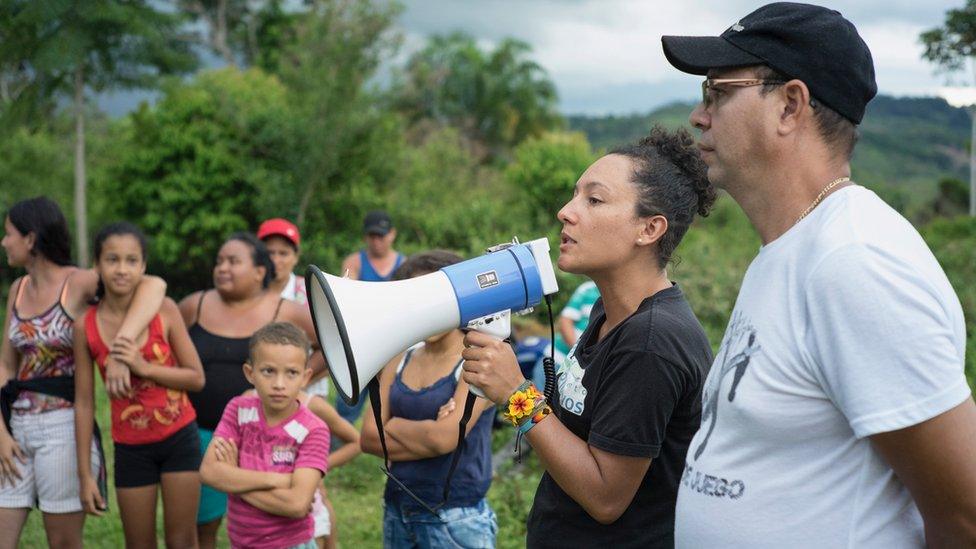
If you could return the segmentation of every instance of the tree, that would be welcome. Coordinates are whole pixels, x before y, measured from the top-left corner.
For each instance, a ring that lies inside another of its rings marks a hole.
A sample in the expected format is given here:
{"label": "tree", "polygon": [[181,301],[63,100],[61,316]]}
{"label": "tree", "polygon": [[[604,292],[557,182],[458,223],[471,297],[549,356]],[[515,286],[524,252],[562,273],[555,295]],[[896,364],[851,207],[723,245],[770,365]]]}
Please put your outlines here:
{"label": "tree", "polygon": [[266,70],[273,70],[280,50],[294,43],[294,31],[297,20],[307,14],[307,5],[314,2],[306,0],[301,5],[283,0],[178,0],[178,6],[191,17],[203,24],[203,32],[195,33],[195,41],[213,51],[228,65],[241,65],[245,67],[259,67]]}
{"label": "tree", "polygon": [[582,133],[557,132],[545,134],[537,138],[530,138],[515,148],[513,160],[505,170],[505,178],[513,189],[517,189],[524,197],[530,208],[535,214],[535,221],[541,228],[554,226],[557,212],[572,196],[575,185],[578,179],[595,158],[587,139]]}
{"label": "tree", "polygon": [[291,175],[287,153],[293,146],[285,87],[274,77],[255,69],[242,72],[231,67],[219,70],[202,72],[189,84],[170,84],[161,100],[153,108],[146,105],[129,115],[118,167],[99,184],[103,193],[114,198],[114,213],[120,218],[138,220],[146,233],[153,236],[149,257],[151,271],[165,273],[174,292],[187,291],[209,284],[214,255],[221,242],[233,231],[253,230],[262,218],[273,213],[282,199],[295,196],[295,184]]}
{"label": "tree", "polygon": [[556,109],[557,91],[543,68],[525,57],[532,51],[526,43],[512,39],[504,39],[492,52],[483,52],[472,37],[462,32],[444,36],[433,36],[425,48],[411,57],[399,85],[397,106],[415,126],[428,121],[457,128],[470,140],[478,156],[488,160],[497,158],[528,137],[533,137],[561,126],[562,120]]}
{"label": "tree", "polygon": [[932,212],[939,217],[951,217],[965,213],[968,199],[968,191],[965,184],[961,181],[955,178],[949,177],[942,177],[938,183],[938,193],[932,203]]}
{"label": "tree", "polygon": [[6,0],[0,34],[6,39],[0,51],[0,68],[19,89],[15,101],[28,102],[33,105],[19,110],[23,113],[37,112],[40,105],[50,106],[60,96],[69,95],[73,104],[75,124],[74,176],[74,205],[79,264],[88,265],[88,245],[85,156],[85,95],[87,88],[98,92],[114,88],[138,88],[152,86],[162,74],[185,72],[194,66],[196,60],[190,53],[188,44],[179,34],[180,17],[160,10],[150,1],[90,0],[67,0],[40,2],[25,0]]}
{"label": "tree", "polygon": [[[313,199],[320,198],[316,208],[325,208],[327,200],[342,193],[341,183],[369,176],[354,171],[369,163],[370,158],[384,154],[382,139],[377,139],[377,133],[387,135],[392,123],[387,114],[378,107],[376,98],[364,88],[386,54],[392,52],[398,43],[398,36],[390,34],[390,28],[400,9],[397,5],[376,3],[371,0],[333,0],[315,3],[307,16],[302,18],[297,29],[297,41],[281,54],[278,74],[289,90],[290,103],[296,112],[294,131],[296,142],[292,157],[296,176],[304,185],[295,212],[297,224],[304,229]],[[362,151],[358,146],[363,143],[374,143],[378,149]],[[319,196],[321,190],[328,190],[330,194]]]}
{"label": "tree", "polygon": [[[943,71],[950,72],[962,71],[967,59],[970,64],[973,77],[976,78],[976,0],[967,0],[965,7],[949,10],[946,15],[945,25],[921,33],[920,39],[924,47],[923,58],[937,64]],[[970,153],[970,176],[969,216],[976,216],[976,148],[971,144],[976,144],[976,110],[971,106],[972,123]]]}
{"label": "tree", "polygon": [[394,217],[400,236],[398,241],[417,250],[440,248],[452,249],[466,255],[483,253],[486,247],[506,241],[517,235],[524,240],[540,236],[519,189],[508,188],[497,169],[482,164],[472,153],[456,129],[446,128],[429,135],[425,143],[406,152],[396,185],[381,197],[375,197],[368,207],[382,207],[388,209]]}

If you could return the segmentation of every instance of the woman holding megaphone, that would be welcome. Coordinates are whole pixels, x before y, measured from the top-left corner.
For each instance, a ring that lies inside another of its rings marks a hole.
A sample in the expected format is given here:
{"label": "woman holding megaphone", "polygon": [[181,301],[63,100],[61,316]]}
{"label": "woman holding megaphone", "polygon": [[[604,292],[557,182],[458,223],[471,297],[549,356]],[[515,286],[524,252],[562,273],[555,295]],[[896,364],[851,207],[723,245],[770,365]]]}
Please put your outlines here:
{"label": "woman holding megaphone", "polygon": [[706,216],[716,197],[691,136],[683,130],[669,131],[655,127],[649,136],[597,159],[579,178],[572,198],[557,214],[563,226],[558,264],[560,270],[590,276],[603,296],[593,308],[589,325],[557,370],[557,389],[550,402],[522,374],[509,344],[473,330],[465,336],[463,380],[482,389],[531,444],[545,468],[528,520],[527,547],[611,546],[616,547],[672,547],[675,501],[688,447],[701,421],[702,387],[712,359],[709,341],[678,286],[670,281],[665,267],[696,214]]}

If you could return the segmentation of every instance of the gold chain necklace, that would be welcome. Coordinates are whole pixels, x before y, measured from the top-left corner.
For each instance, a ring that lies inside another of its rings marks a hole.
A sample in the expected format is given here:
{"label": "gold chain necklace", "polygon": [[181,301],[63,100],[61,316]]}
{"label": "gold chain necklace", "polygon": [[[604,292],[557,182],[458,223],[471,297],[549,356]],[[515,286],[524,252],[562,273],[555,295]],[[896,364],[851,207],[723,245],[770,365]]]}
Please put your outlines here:
{"label": "gold chain necklace", "polygon": [[812,210],[818,206],[820,202],[824,199],[828,192],[840,184],[850,181],[850,177],[845,176],[834,180],[825,186],[815,199],[799,216],[794,223],[794,226],[807,216]]}

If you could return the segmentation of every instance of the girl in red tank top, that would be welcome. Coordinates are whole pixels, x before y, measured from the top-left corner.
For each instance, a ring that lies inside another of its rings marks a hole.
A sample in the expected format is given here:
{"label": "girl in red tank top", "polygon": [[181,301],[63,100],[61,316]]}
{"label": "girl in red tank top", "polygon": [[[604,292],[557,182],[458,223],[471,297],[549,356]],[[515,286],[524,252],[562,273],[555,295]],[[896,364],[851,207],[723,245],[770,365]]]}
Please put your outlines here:
{"label": "girl in red tank top", "polygon": [[[94,361],[104,378],[106,360],[112,356],[131,370],[132,390],[125,398],[111,398],[111,430],[115,448],[115,487],[127,546],[155,545],[157,486],[162,486],[164,504],[180,502],[164,508],[167,545],[196,546],[195,519],[199,494],[199,441],[195,422],[196,414],[185,392],[189,390],[198,391],[205,385],[202,365],[175,303],[168,297],[138,341],[126,339],[111,351],[106,342],[114,339],[146,267],[145,238],[137,228],[127,223],[116,223],[103,228],[96,237],[94,248],[96,266],[100,279],[97,303],[87,310],[83,323],[76,324],[74,336],[76,402],[75,411],[77,454],[80,471],[90,471],[88,447],[91,439],[94,410]],[[100,515],[105,507],[93,479],[82,478],[80,490],[83,506],[88,513]]]}

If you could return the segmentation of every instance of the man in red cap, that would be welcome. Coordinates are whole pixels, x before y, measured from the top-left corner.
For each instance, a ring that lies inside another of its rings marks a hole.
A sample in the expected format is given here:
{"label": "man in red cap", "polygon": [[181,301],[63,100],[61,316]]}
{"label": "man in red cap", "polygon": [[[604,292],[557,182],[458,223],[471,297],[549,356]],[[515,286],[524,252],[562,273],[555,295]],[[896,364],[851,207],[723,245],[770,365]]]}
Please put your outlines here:
{"label": "man in red cap", "polygon": [[307,303],[305,282],[304,277],[296,276],[293,271],[298,261],[300,253],[300,233],[294,224],[283,218],[272,218],[261,223],[256,236],[264,242],[275,266],[276,278],[270,283],[269,290],[280,293],[282,298],[301,304]]}

